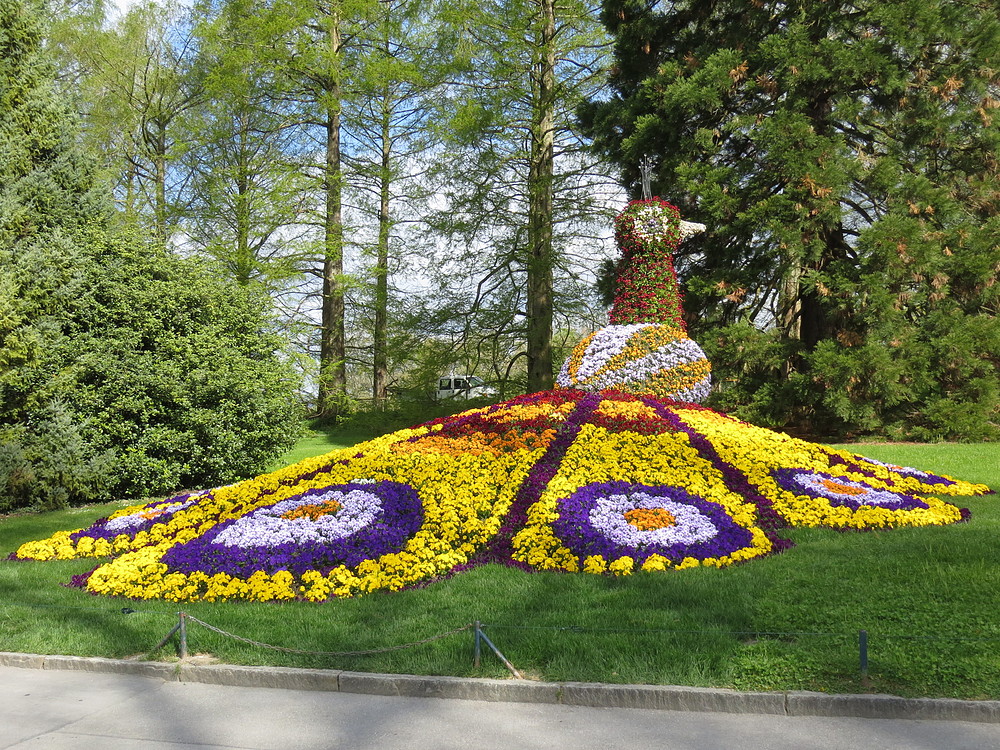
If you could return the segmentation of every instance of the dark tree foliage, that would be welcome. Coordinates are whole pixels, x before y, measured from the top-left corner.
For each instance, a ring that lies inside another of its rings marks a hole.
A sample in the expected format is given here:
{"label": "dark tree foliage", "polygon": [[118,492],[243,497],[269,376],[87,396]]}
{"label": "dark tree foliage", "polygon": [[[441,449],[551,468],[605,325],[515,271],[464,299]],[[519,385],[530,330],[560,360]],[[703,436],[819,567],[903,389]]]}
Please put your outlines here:
{"label": "dark tree foliage", "polygon": [[76,121],[53,83],[53,71],[44,58],[39,6],[20,0],[0,0],[0,511],[27,506],[51,508],[101,499],[105,492],[134,496],[220,483],[258,472],[295,438],[300,423],[293,382],[279,360],[280,342],[270,333],[266,302],[253,292],[220,280],[221,275],[115,228],[105,187],[96,179],[97,169],[76,142]]}
{"label": "dark tree foliage", "polygon": [[635,194],[640,159],[647,154],[657,162],[653,190],[679,204],[685,217],[707,223],[710,231],[682,245],[678,260],[692,332],[710,353],[721,388],[717,403],[749,417],[819,433],[880,432],[917,437],[990,438],[998,435],[1000,328],[997,322],[1000,262],[1000,12],[996,3],[947,0],[753,0],[604,0],[602,18],[617,42],[609,97],[584,105],[581,119],[603,153],[621,165]]}

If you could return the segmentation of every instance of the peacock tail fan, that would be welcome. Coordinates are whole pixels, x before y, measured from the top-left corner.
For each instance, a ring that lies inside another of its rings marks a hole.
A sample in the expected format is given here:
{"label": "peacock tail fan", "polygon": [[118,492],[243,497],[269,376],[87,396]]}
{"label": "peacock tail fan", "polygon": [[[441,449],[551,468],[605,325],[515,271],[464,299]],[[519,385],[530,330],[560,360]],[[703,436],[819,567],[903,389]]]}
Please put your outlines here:
{"label": "peacock tail fan", "polygon": [[695,404],[634,393],[561,389],[529,395],[422,424],[235,484],[123,509],[84,528],[22,545],[10,558],[21,560],[109,558],[76,582],[96,594],[179,601],[239,599],[261,601],[296,599],[318,601],[417,586],[490,561],[531,569],[622,575],[699,566],[723,567],[778,552],[790,546],[779,530],[793,526],[868,529],[953,523],[963,519],[963,510],[936,497],[985,494],[988,487],[905,467],[893,466],[754,426]]}

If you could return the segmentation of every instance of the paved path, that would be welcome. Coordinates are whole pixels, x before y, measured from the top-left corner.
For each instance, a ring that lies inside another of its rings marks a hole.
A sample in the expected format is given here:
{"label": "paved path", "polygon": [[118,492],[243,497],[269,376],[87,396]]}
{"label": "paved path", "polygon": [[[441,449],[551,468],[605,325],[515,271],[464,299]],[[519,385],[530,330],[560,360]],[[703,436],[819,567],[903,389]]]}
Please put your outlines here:
{"label": "paved path", "polygon": [[182,750],[204,748],[299,750],[339,748],[362,750],[534,749],[573,750],[584,748],[643,750],[768,750],[835,749],[1000,750],[1000,724],[993,723],[718,713],[573,706],[543,703],[484,702],[458,699],[418,698],[170,681],[155,677],[125,674],[0,666],[0,748],[51,750]]}

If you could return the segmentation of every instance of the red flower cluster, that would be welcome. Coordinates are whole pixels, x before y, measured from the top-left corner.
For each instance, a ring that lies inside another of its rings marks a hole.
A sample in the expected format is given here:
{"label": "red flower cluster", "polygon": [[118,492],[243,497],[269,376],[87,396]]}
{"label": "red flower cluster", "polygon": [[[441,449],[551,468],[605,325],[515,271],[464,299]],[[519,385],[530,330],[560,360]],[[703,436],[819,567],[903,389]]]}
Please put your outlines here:
{"label": "red flower cluster", "polygon": [[632,201],[615,221],[616,241],[623,254],[620,270],[616,284],[616,295],[610,315],[610,324],[661,323],[685,329],[682,311],[681,296],[673,263],[673,254],[680,242],[680,212],[675,206],[659,198],[646,201]]}

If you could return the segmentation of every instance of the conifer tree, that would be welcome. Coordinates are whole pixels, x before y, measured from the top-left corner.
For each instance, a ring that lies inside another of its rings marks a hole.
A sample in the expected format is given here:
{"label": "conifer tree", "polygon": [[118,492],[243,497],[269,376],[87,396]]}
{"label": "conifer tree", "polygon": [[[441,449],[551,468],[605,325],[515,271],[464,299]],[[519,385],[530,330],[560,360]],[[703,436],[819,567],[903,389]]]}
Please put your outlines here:
{"label": "conifer tree", "polygon": [[[653,191],[680,203],[684,216],[707,223],[710,231],[690,243],[677,263],[687,288],[686,305],[693,333],[715,351],[715,371],[753,384],[752,388],[731,390],[723,402],[749,416],[786,423],[796,415],[812,430],[896,430],[910,435],[980,437],[994,434],[999,390],[996,274],[1000,271],[1000,122],[1000,15],[995,4],[944,0],[676,1],[604,0],[602,19],[616,39],[616,62],[611,74],[612,96],[591,101],[580,114],[602,151],[622,166],[636,193],[639,159],[648,154],[657,164]],[[749,323],[771,331],[748,341]],[[708,333],[717,324],[743,327]]]}
{"label": "conifer tree", "polygon": [[31,0],[0,0],[0,245],[7,253],[59,228],[78,226],[104,213],[107,209],[102,191],[97,186],[93,166],[76,143],[76,123],[67,103],[55,85],[54,70],[44,52],[42,42],[41,5]]}

